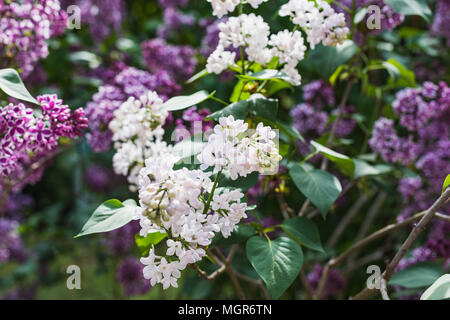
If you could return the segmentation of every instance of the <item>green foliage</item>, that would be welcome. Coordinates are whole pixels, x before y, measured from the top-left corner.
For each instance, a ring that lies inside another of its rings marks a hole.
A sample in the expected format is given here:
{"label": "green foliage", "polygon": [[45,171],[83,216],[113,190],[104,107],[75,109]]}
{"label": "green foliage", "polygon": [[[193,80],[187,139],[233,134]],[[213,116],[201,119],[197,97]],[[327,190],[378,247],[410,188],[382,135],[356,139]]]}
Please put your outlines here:
{"label": "green foliage", "polygon": [[281,227],[285,233],[301,244],[317,251],[324,253],[320,238],[320,235],[315,223],[305,217],[299,217],[301,216],[286,220],[285,219],[281,225]]}
{"label": "green foliage", "polygon": [[116,199],[110,199],[101,204],[95,211],[83,227],[80,233],[74,237],[76,238],[90,234],[97,233],[108,232],[119,228],[132,221],[136,214],[136,208],[137,206],[135,201],[131,199],[122,202]]}
{"label": "green foliage", "polygon": [[39,105],[38,101],[29,93],[16,70],[9,68],[5,69],[0,69],[0,89],[10,96],[17,99],[33,103]]}
{"label": "green foliage", "polygon": [[161,242],[161,241],[167,237],[167,233],[155,232],[151,233],[150,233],[145,237],[143,237],[138,234],[135,235],[135,241],[138,248],[143,257],[144,257],[148,256],[149,252],[149,251],[152,247],[152,246],[156,245]]}
{"label": "green foliage", "polygon": [[442,193],[444,192],[446,188],[450,186],[450,174],[449,174],[444,181],[442,188]]}
{"label": "green foliage", "polygon": [[338,179],[326,171],[314,169],[312,170],[306,170],[302,165],[295,164],[290,168],[289,174],[297,187],[320,211],[323,217],[325,218],[331,205],[335,202],[342,190],[342,187]]}
{"label": "green foliage", "polygon": [[210,98],[214,95],[214,92],[210,94],[203,90],[187,96],[180,96],[174,97],[166,101],[160,108],[169,111],[173,111],[182,110],[198,104]]}
{"label": "green foliage", "polygon": [[431,285],[437,279],[445,273],[445,271],[442,265],[438,263],[432,262],[421,262],[408,267],[400,271],[393,275],[389,282],[390,285],[398,285],[402,286],[406,288],[415,288],[427,286]]}
{"label": "green foliage", "polygon": [[247,256],[251,264],[258,274],[263,280],[267,286],[269,292],[272,299],[278,299],[289,287],[297,277],[303,264],[303,254],[301,249],[295,240],[287,237],[280,237],[274,240],[271,240],[257,236],[254,236],[247,241],[246,248]]}
{"label": "green foliage", "polygon": [[426,0],[385,0],[387,4],[388,4],[397,12],[404,15],[417,15],[422,17],[427,23],[431,22],[432,13],[428,5]]}

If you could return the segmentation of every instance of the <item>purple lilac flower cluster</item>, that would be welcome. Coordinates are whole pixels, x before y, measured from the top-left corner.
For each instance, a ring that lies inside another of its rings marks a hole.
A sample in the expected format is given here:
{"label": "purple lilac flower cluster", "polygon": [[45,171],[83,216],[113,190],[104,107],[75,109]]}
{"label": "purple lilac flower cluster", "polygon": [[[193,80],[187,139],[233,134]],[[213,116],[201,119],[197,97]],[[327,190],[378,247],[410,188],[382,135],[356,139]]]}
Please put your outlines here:
{"label": "purple lilac flower cluster", "polygon": [[432,31],[438,34],[444,36],[447,40],[450,45],[450,28],[449,30],[450,22],[450,17],[448,13],[450,12],[450,0],[438,0],[436,8],[436,13],[432,27]]}
{"label": "purple lilac flower cluster", "polygon": [[186,27],[191,27],[195,24],[195,20],[193,16],[188,14],[185,14],[179,10],[172,7],[168,7],[170,8],[165,9],[163,14],[164,16],[164,24],[158,27],[157,33],[158,37],[166,39],[170,37],[173,33],[178,32],[182,30]]}
{"label": "purple lilac flower cluster", "polygon": [[141,70],[123,65],[121,66],[114,65],[112,70],[122,70],[110,80],[110,72],[104,71],[107,81],[92,98],[92,101],[87,103],[86,110],[86,114],[89,120],[89,124],[90,132],[86,135],[87,139],[94,151],[99,152],[103,152],[109,149],[111,142],[112,134],[108,127],[109,123],[113,117],[113,112],[124,102],[131,96],[137,98],[149,91],[157,91],[164,100],[179,91],[179,87],[166,71],[160,70],[154,74]]}
{"label": "purple lilac flower cluster", "polygon": [[[2,139],[0,143],[0,171],[4,178],[0,187],[3,192],[9,191],[18,192],[24,185],[35,182],[41,176],[45,163],[57,147],[59,139],[63,137],[71,139],[82,135],[82,130],[86,129],[88,121],[84,114],[84,110],[79,108],[72,112],[68,106],[63,104],[62,100],[55,95],[44,95],[36,98],[41,107],[39,114],[35,114],[34,110],[21,103],[16,104],[11,103],[5,107],[0,108],[0,135]],[[2,185],[7,182],[8,188]],[[40,165],[34,166],[35,162]]]}
{"label": "purple lilac flower cluster", "polygon": [[214,125],[214,122],[210,120],[205,120],[205,118],[211,114],[210,110],[205,108],[199,110],[198,111],[196,105],[184,111],[181,118],[176,119],[175,124],[176,125],[175,130],[176,140],[178,141],[188,137],[196,133],[205,132],[213,129]]}
{"label": "purple lilac flower cluster", "polygon": [[[414,213],[425,209],[430,206],[432,202],[440,192],[442,184],[446,176],[450,171],[450,129],[448,125],[450,121],[450,89],[443,81],[437,85],[427,81],[420,88],[404,89],[397,94],[396,99],[393,103],[393,108],[399,119],[399,129],[396,128],[394,120],[383,118],[377,120],[369,143],[374,151],[380,154],[385,161],[393,163],[399,162],[405,165],[415,162],[415,168],[421,176],[415,177],[406,177],[401,180],[398,190],[402,196],[404,208],[399,217],[400,221]],[[398,132],[404,132],[401,137]]]}
{"label": "purple lilac flower cluster", "polygon": [[[394,125],[394,120],[384,118],[380,118],[375,124],[370,143],[373,150],[381,155],[384,160],[392,163],[399,162],[406,164],[418,159],[417,166],[427,169],[423,162],[432,161],[432,154],[437,161],[441,160],[445,161],[448,156],[448,145],[450,137],[450,131],[447,125],[450,119],[450,89],[443,81],[436,85],[430,82],[425,82],[422,87],[413,89],[409,88],[403,90],[397,93],[396,99],[393,103],[393,108],[396,114],[399,118],[399,124],[408,132],[405,137],[400,137],[397,132]],[[429,170],[427,176],[431,177],[436,173]],[[438,169],[446,172],[448,168],[442,168]]]}
{"label": "purple lilac flower cluster", "polygon": [[67,21],[67,14],[60,8],[60,4],[58,0],[23,0],[21,1],[0,1],[0,67],[16,67],[20,69],[24,77],[30,75],[34,68],[37,61],[46,57],[49,53],[48,46],[46,41],[53,37],[60,35],[64,31]]}
{"label": "purple lilac flower cluster", "polygon": [[120,31],[121,24],[125,17],[124,15],[125,11],[125,0],[62,0],[62,7],[66,9],[71,5],[75,5],[80,8],[81,22],[89,25],[90,33],[95,40],[102,40],[114,31]]}
{"label": "purple lilac flower cluster", "polygon": [[111,232],[106,235],[106,243],[110,250],[114,255],[123,255],[127,253],[135,244],[135,235],[140,231],[139,222],[133,221],[118,229]]}
{"label": "purple lilac flower cluster", "polygon": [[[345,288],[345,281],[344,279],[337,269],[331,269],[326,282],[321,298],[334,297],[341,291]],[[318,287],[323,271],[323,267],[318,264],[315,264],[312,271],[307,275],[307,280],[313,291],[316,291]]]}
{"label": "purple lilac flower cluster", "polygon": [[142,50],[142,54],[147,66],[152,72],[156,72],[161,69],[166,71],[172,78],[181,81],[186,80],[194,74],[197,63],[195,56],[195,52],[193,48],[189,46],[168,45],[165,40],[160,38],[156,38],[144,42],[141,44]]}
{"label": "purple lilac flower cluster", "polygon": [[[331,85],[322,80],[317,80],[308,84],[303,87],[303,98],[304,102],[296,106],[291,110],[290,114],[293,119],[293,125],[304,137],[308,141],[318,138],[329,128],[328,120],[330,115],[334,115],[338,112],[337,109],[332,109],[335,103],[334,91]],[[344,110],[343,115],[338,124],[336,135],[341,138],[350,135],[356,126],[356,120],[350,117],[355,111],[354,106],[347,106]],[[300,153],[305,154],[310,152],[309,143],[305,143],[299,142]]]}
{"label": "purple lilac flower cluster", "polygon": [[124,289],[124,293],[126,296],[141,295],[147,293],[151,288],[149,281],[142,277],[144,267],[137,258],[125,258],[120,264],[117,270],[117,279],[122,285]]}
{"label": "purple lilac flower cluster", "polygon": [[23,244],[18,232],[18,227],[19,225],[17,221],[5,218],[0,218],[0,263],[5,263],[9,261],[15,261],[20,263],[24,262],[27,258],[27,253],[23,246]]}

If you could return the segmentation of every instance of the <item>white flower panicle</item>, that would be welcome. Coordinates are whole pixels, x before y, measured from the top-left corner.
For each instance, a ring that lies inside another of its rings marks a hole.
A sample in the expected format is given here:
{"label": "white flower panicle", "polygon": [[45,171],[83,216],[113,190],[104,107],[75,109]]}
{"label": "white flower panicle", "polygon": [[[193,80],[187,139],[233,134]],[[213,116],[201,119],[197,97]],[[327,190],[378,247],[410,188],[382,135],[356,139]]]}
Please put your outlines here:
{"label": "white flower panicle", "polygon": [[201,164],[200,168],[204,170],[209,167],[213,167],[215,172],[225,170],[229,175],[231,179],[236,180],[240,175],[244,177],[253,172],[259,172],[265,174],[272,174],[277,171],[279,162],[281,159],[278,149],[274,141],[277,133],[270,128],[259,123],[254,131],[248,129],[248,124],[241,120],[236,120],[231,116],[219,118],[219,124],[215,126],[214,133],[210,135],[208,142],[203,150],[197,157]]}
{"label": "white flower panicle", "polygon": [[[236,55],[232,50],[239,48],[245,48],[246,58],[251,62],[258,63],[264,67],[277,56],[283,72],[289,77],[289,82],[296,86],[301,84],[301,77],[297,69],[297,65],[304,58],[306,49],[301,31],[284,30],[276,34],[270,35],[270,27],[261,17],[251,13],[228,18],[228,20],[219,24],[219,43],[217,48],[208,58],[206,67],[208,72],[219,74],[235,63]],[[349,31],[345,23],[345,17],[343,13],[336,13],[328,3],[322,0],[311,1],[307,0],[291,0],[287,3],[282,5],[279,12],[280,16],[288,16],[292,18],[293,23],[301,27],[306,33],[307,41],[312,49],[319,43],[326,45],[336,45],[341,43],[347,38]],[[207,0],[212,3],[214,14],[220,17],[234,10],[240,1],[226,0]],[[249,4],[256,9],[263,1],[261,0],[247,0]]]}
{"label": "white flower panicle", "polygon": [[113,157],[113,166],[116,173],[127,176],[132,191],[136,190],[137,181],[139,172],[144,164],[144,160],[152,156],[157,156],[162,153],[170,152],[171,148],[166,143],[161,141],[164,133],[162,126],[165,122],[168,115],[167,111],[160,109],[163,102],[155,92],[150,91],[139,99],[131,97],[125,102],[115,111],[113,120],[110,122],[109,127],[113,134],[114,147],[117,151]]}
{"label": "white flower panicle", "polygon": [[334,45],[342,43],[347,37],[349,30],[346,26],[345,21],[345,17],[343,13],[336,13],[334,9],[325,1],[321,0],[312,1],[306,0],[291,0],[280,8],[279,15],[292,17],[292,23],[299,25],[306,33],[308,42],[312,49],[321,42],[325,45]]}
{"label": "white flower panicle", "polygon": [[160,257],[155,255],[155,249],[151,250],[149,256],[140,260],[146,265],[144,269],[144,277],[150,280],[151,284],[162,283],[165,290],[170,286],[176,287],[181,270],[185,269],[187,265],[200,261],[205,255],[204,247],[210,245],[213,237],[217,232],[221,232],[224,237],[228,237],[241,219],[246,217],[247,203],[241,203],[241,198],[245,195],[239,190],[232,190],[225,188],[216,188],[209,207],[205,209],[207,198],[213,191],[213,184],[210,178],[210,173],[206,173],[200,170],[190,170],[186,168],[176,170],[172,167],[178,159],[171,154],[154,159],[147,159],[145,167],[141,170],[139,180],[140,222],[141,228],[140,235],[144,237],[153,232],[160,232],[167,233],[168,237],[166,241],[167,250]]}
{"label": "white flower panicle", "polygon": [[[240,0],[208,0],[206,1],[210,2],[213,10],[213,15],[218,16],[216,17],[221,18],[225,15],[229,13],[233,12],[240,3]],[[269,1],[267,0],[247,0],[246,2],[251,5],[254,9],[258,8],[261,3]]]}

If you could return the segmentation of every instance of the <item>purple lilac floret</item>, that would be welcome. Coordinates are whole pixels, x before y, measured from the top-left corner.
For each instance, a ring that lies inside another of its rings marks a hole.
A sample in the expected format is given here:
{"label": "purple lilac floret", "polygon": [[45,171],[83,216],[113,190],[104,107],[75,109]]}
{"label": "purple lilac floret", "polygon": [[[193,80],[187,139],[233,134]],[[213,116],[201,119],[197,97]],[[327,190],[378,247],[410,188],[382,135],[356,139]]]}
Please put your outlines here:
{"label": "purple lilac floret", "polygon": [[49,53],[47,42],[50,38],[58,36],[64,31],[67,21],[67,14],[60,8],[60,4],[58,0],[24,0],[20,1],[0,1],[0,68],[15,67],[20,69],[23,77],[29,76],[34,69],[37,61],[47,57]]}

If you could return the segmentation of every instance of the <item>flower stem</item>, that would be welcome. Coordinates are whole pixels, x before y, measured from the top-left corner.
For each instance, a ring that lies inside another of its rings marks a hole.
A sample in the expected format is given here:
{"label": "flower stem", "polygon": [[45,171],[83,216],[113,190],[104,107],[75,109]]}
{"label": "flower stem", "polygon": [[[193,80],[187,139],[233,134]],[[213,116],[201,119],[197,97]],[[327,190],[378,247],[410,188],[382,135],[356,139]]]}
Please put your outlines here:
{"label": "flower stem", "polygon": [[211,201],[218,183],[220,176],[222,172],[222,170],[218,172],[215,178],[215,180],[210,194],[209,194],[207,202],[204,208],[203,213],[204,215],[207,214],[208,210],[209,210]]}

